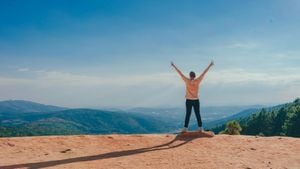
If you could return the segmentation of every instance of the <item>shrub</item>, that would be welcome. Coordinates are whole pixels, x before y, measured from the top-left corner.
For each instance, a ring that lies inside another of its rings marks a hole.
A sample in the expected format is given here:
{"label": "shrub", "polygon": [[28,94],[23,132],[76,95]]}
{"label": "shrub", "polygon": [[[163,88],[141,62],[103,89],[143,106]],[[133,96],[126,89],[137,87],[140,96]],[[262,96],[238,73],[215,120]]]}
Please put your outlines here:
{"label": "shrub", "polygon": [[240,133],[242,130],[241,126],[240,126],[239,122],[234,120],[235,121],[231,121],[226,124],[226,126],[225,130],[220,132],[220,134],[224,134],[235,135],[240,135]]}

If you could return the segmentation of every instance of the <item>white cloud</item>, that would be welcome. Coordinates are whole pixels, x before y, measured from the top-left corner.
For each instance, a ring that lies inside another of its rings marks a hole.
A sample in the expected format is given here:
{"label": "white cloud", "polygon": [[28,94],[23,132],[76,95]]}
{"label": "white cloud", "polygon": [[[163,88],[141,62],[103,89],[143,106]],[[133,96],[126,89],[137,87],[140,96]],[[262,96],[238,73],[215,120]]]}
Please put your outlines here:
{"label": "white cloud", "polygon": [[218,84],[237,84],[241,85],[246,84],[259,84],[270,85],[274,86],[278,85],[293,84],[300,80],[300,73],[292,73],[280,72],[282,73],[276,72],[272,73],[260,72],[253,72],[247,71],[243,69],[229,69],[227,70],[223,70],[210,72],[210,74],[212,74],[207,77],[208,78],[207,82],[211,84],[217,85]]}
{"label": "white cloud", "polygon": [[258,47],[258,44],[257,43],[249,42],[238,42],[228,45],[228,48],[232,48],[245,49],[253,49]]}
{"label": "white cloud", "polygon": [[[175,85],[177,86],[182,84],[181,80],[178,75],[174,72],[169,72],[152,74],[134,75],[108,75],[102,75],[97,76],[93,75],[86,75],[69,73],[56,71],[37,71],[29,71],[36,76],[32,78],[0,77],[0,84],[15,84],[13,85],[21,84],[36,85],[57,86],[75,86],[79,87],[90,86],[128,86],[151,85],[159,86],[160,85]],[[284,72],[280,73],[276,72],[272,73],[260,72],[255,72],[247,71],[243,69],[226,69],[224,70],[214,70],[208,73],[205,80],[205,83],[213,85],[224,84],[233,85],[254,84],[275,85],[290,84],[299,83],[300,79],[300,74],[295,72],[296,71],[290,73]]]}
{"label": "white cloud", "polygon": [[17,70],[17,71],[22,72],[26,72],[30,70],[29,68],[20,68],[18,69]]}
{"label": "white cloud", "polygon": [[[27,72],[30,76],[20,78],[14,77],[0,77],[0,98],[28,98],[33,100],[42,101],[46,103],[70,106],[146,106],[173,105],[180,105],[184,96],[184,84],[176,72],[169,72],[152,74],[134,75],[124,76],[126,75],[98,75],[100,76],[78,74],[55,71],[31,71]],[[268,101],[277,102],[291,98],[299,97],[300,85],[300,75],[297,71],[274,73],[247,71],[243,69],[235,69],[217,70],[213,69],[207,76],[203,82],[201,93],[205,98],[203,103],[212,105],[217,104],[221,105],[232,104],[262,104]]]}
{"label": "white cloud", "polygon": [[20,78],[10,77],[0,77],[0,86],[6,86],[19,85],[23,85],[32,84],[33,80],[31,79]]}
{"label": "white cloud", "polygon": [[43,81],[47,83],[49,85],[57,85],[84,86],[96,86],[100,85],[125,86],[150,85],[164,85],[173,84],[175,79],[177,78],[175,74],[168,73],[164,73],[144,75],[135,75],[125,76],[115,75],[105,76],[107,75],[102,76],[74,74],[70,73],[60,72],[56,71],[42,72],[38,71],[37,74],[38,76],[36,80],[41,82]]}

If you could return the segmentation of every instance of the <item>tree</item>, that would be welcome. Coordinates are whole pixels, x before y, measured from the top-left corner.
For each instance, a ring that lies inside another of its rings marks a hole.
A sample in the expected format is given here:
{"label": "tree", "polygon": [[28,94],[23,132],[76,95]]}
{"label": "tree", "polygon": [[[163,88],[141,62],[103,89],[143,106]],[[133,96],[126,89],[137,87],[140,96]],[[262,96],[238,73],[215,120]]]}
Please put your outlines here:
{"label": "tree", "polygon": [[300,137],[300,104],[299,104],[300,102],[293,102],[296,104],[292,107],[290,107],[288,108],[287,117],[284,123],[283,128],[283,129],[288,136]]}
{"label": "tree", "polygon": [[240,133],[242,130],[241,126],[240,126],[239,122],[234,120],[235,121],[231,121],[226,124],[226,128],[225,130],[220,133],[222,134],[236,135],[240,135]]}
{"label": "tree", "polygon": [[300,98],[296,98],[298,99],[295,99],[293,103],[297,105],[298,104],[299,106],[300,102]]}
{"label": "tree", "polygon": [[286,111],[284,108],[281,108],[278,112],[278,113],[274,120],[274,126],[273,135],[285,135],[283,131],[283,127],[286,117],[287,112]]}

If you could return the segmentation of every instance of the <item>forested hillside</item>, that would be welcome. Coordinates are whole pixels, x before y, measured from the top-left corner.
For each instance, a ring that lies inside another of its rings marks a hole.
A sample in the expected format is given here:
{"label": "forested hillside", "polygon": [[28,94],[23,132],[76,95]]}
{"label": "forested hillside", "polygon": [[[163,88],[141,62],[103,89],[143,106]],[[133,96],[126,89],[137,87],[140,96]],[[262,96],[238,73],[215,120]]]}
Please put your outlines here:
{"label": "forested hillside", "polygon": [[141,116],[137,115],[109,111],[88,109],[70,109],[54,112],[46,112],[42,113],[38,112],[34,113],[0,113],[0,136],[4,137],[15,136],[25,136],[48,135],[61,135],[84,134],[101,134],[122,133],[126,134],[141,133],[163,133],[172,130],[172,126],[161,121],[145,115]]}
{"label": "forested hillside", "polygon": [[[261,111],[246,118],[237,119],[240,124],[242,128],[241,134],[248,135],[255,135],[272,136],[276,136],[280,135],[283,136],[287,136],[300,137],[300,99],[298,98],[293,102],[282,105],[280,109],[261,109]],[[219,132],[225,129],[225,124],[221,126],[213,129],[215,132]]]}

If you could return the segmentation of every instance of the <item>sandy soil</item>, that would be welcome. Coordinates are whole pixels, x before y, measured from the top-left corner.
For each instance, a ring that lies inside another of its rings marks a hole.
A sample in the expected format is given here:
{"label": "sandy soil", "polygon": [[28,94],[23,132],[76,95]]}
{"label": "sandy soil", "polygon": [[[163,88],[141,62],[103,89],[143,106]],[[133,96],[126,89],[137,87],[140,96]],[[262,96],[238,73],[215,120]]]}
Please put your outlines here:
{"label": "sandy soil", "polygon": [[85,169],[92,168],[119,169],[123,168],[142,169],[154,168],[157,169],[172,169],[176,168],[183,169],[210,169],[219,168],[224,169],[239,168],[248,169],[252,168],[259,169],[267,168],[278,169],[282,168],[295,169],[300,169],[300,139],[287,137],[266,137],[218,135],[212,138],[186,138],[178,137],[171,135],[118,135],[96,136],[60,136],[38,137],[6,138],[0,138],[0,169],[25,168],[66,168]]}

